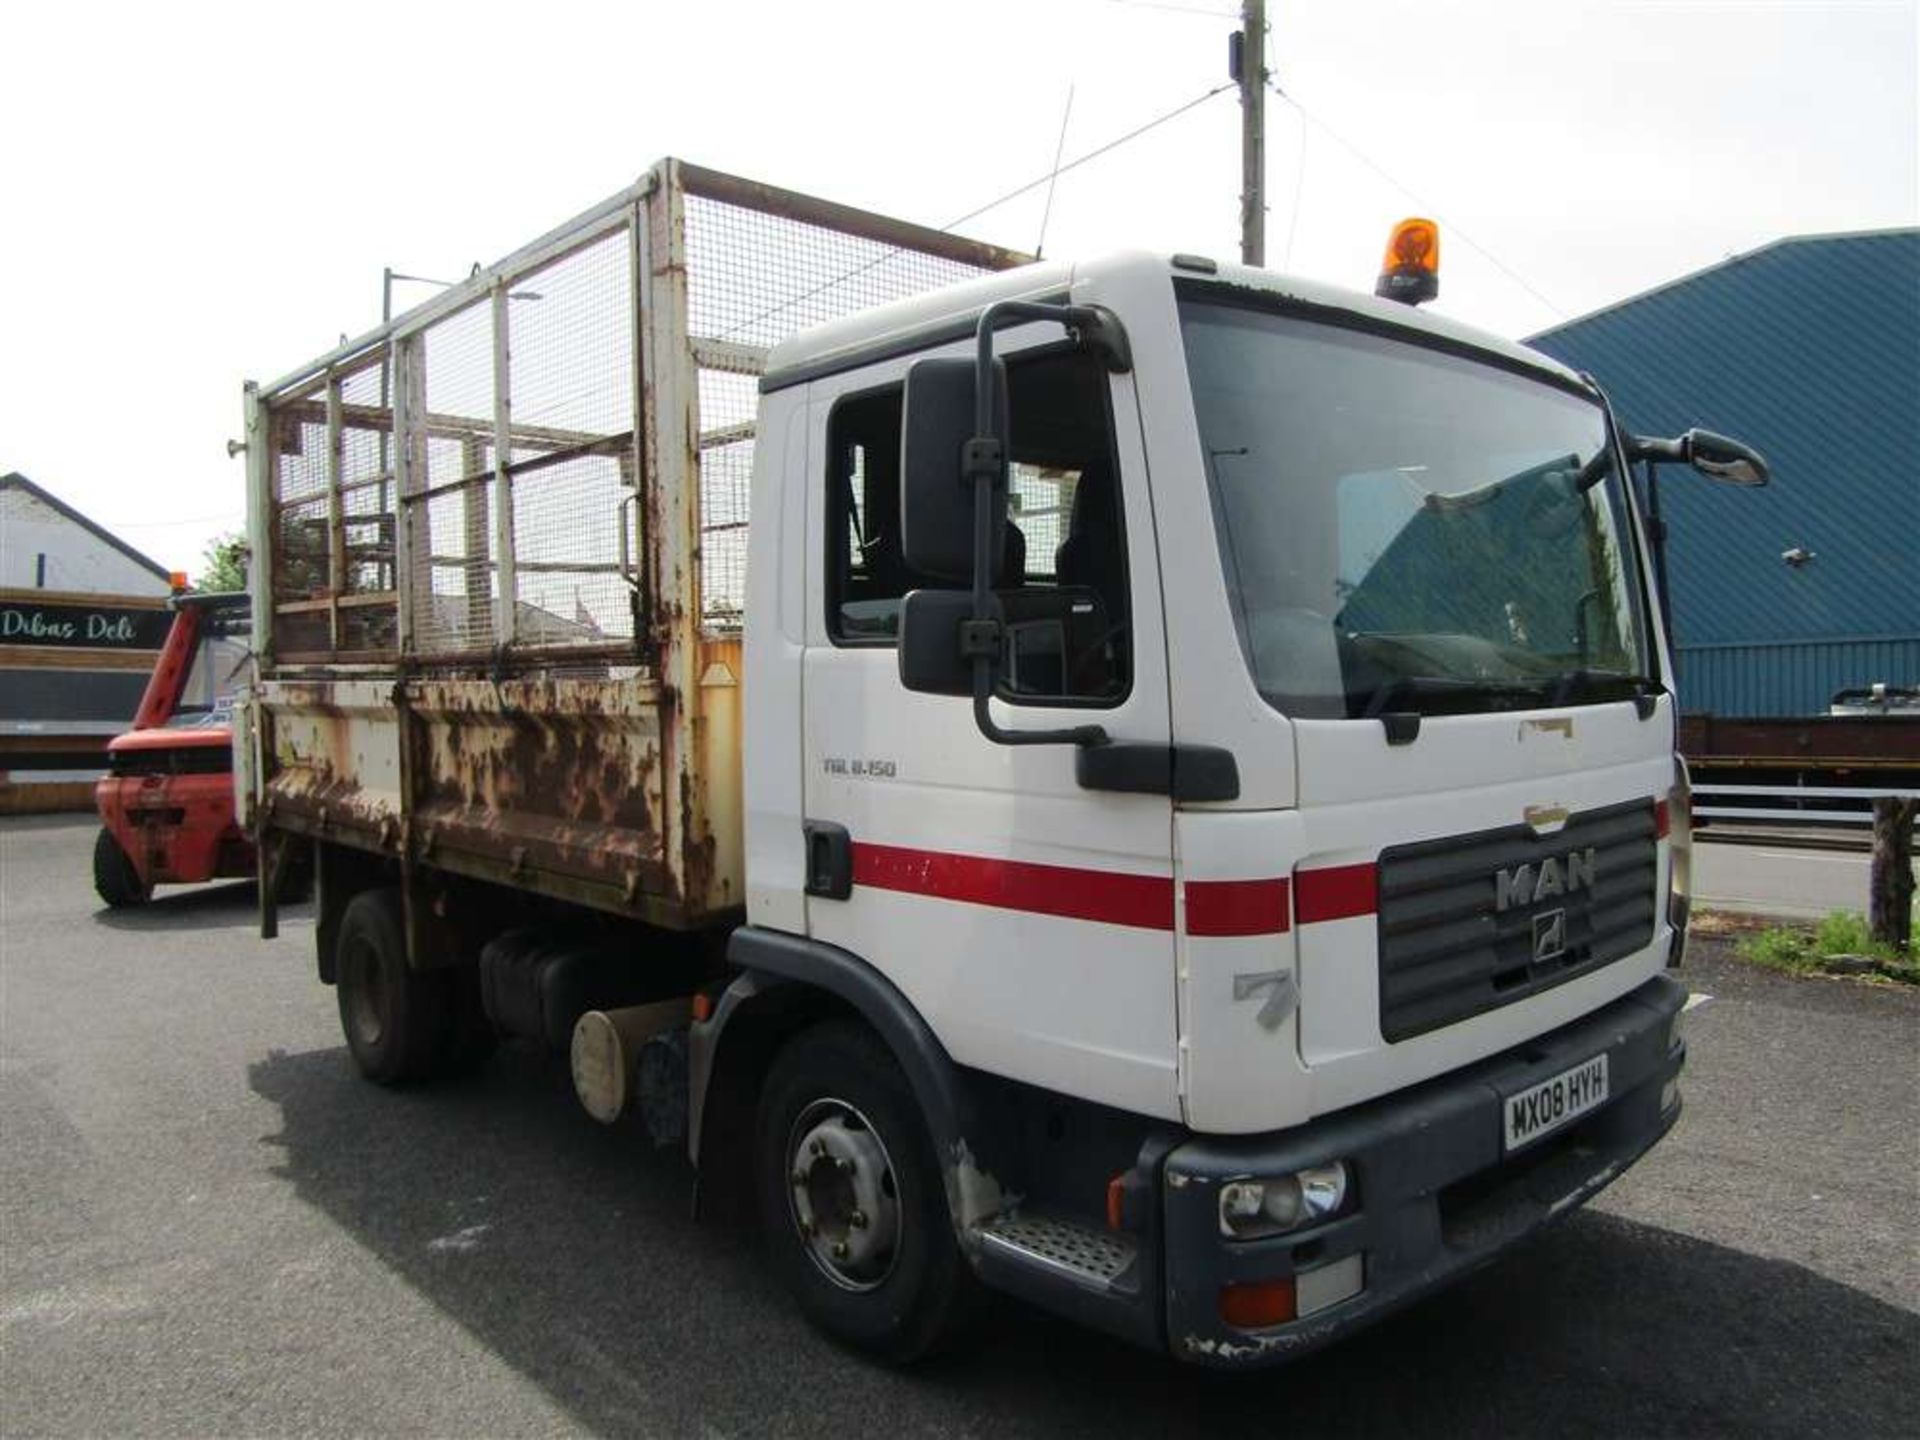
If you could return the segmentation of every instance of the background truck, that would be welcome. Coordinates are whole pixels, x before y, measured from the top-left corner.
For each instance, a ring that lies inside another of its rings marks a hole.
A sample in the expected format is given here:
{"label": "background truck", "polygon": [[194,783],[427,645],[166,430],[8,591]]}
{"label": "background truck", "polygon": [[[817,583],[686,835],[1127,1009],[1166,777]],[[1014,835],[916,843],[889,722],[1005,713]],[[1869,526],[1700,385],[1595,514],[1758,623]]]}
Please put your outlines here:
{"label": "background truck", "polygon": [[[318,872],[318,955],[358,1068],[383,1084],[431,1078],[478,1062],[502,1033],[568,1052],[583,1103],[605,1120],[636,1107],[655,1141],[686,1143],[704,1195],[752,1200],[780,1272],[814,1322],[877,1355],[905,1360],[952,1336],[992,1288],[1198,1363],[1243,1367],[1297,1354],[1431,1290],[1598,1191],[1677,1117],[1686,812],[1647,541],[1622,476],[1649,455],[1755,483],[1759,457],[1703,431],[1656,443],[1619,434],[1592,384],[1523,348],[1390,302],[1185,255],[1050,263],[668,160],[620,194],[388,325],[245,395],[258,682],[235,739],[270,935],[277,878],[306,853]],[[1430,244],[1391,251],[1382,291],[1428,293]]]}
{"label": "background truck", "polygon": [[[158,883],[200,883],[217,878],[254,876],[257,868],[253,845],[238,823],[233,784],[233,732],[224,705],[184,706],[187,693],[211,695],[237,688],[246,659],[244,647],[230,642],[246,634],[247,594],[180,594],[172,597],[173,619],[129,730],[107,745],[107,772],[95,785],[95,804],[102,822],[92,863],[96,893],[111,908],[145,904]],[[195,669],[205,672],[194,685]]]}
{"label": "background truck", "polygon": [[1695,811],[1699,825],[1823,827],[1857,831],[1870,825],[1876,798],[1920,795],[1920,707],[1901,703],[1899,687],[1880,685],[1836,693],[1829,714],[1796,718],[1719,716],[1703,713],[1682,714],[1679,738],[1699,800]]}

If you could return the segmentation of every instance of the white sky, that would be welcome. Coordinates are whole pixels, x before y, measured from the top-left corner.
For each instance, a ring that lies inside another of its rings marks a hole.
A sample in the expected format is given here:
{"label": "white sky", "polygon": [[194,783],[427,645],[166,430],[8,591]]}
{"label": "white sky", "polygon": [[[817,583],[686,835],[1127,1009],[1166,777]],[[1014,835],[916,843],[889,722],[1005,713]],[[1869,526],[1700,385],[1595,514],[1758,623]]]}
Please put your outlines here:
{"label": "white sky", "polygon": [[[0,473],[17,468],[171,567],[197,568],[204,543],[245,520],[241,463],[227,459],[243,378],[271,379],[377,322],[382,267],[454,279],[617,190],[664,154],[938,226],[1048,170],[1071,84],[1070,159],[1223,82],[1233,0],[733,0],[725,5],[410,3],[178,4],[12,6],[4,23],[5,120],[0,126]],[[1270,0],[1275,78],[1322,122],[1412,189],[1403,192],[1311,125],[1269,96],[1268,265],[1367,290],[1392,220],[1434,213],[1443,223],[1442,311],[1520,336],[1783,235],[1920,222],[1920,0]],[[1239,114],[1231,92],[1060,180],[1045,249],[1060,258],[1126,246],[1238,255]],[[969,222],[964,232],[1029,250],[1038,238],[1042,193]],[[400,286],[397,310],[427,298],[429,287]],[[1488,247],[1518,282],[1463,240]]]}

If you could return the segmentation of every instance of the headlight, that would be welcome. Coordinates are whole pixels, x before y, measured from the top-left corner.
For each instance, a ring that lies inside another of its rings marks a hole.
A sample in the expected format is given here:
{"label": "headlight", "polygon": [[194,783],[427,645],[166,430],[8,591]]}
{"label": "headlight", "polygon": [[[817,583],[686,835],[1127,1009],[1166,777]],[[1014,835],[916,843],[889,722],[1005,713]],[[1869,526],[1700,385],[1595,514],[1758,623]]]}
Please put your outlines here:
{"label": "headlight", "polygon": [[1350,1189],[1348,1168],[1343,1160],[1282,1175],[1229,1181],[1222,1186],[1219,1198],[1219,1223],[1221,1235],[1235,1239],[1251,1239],[1289,1232],[1338,1214],[1346,1206]]}

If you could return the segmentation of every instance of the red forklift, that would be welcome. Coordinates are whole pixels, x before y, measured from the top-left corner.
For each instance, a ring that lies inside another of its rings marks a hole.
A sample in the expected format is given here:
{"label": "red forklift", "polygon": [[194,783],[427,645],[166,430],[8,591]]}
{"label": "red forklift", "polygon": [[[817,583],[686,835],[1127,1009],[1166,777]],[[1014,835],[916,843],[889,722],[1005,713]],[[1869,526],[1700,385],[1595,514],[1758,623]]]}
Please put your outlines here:
{"label": "red forklift", "polygon": [[93,869],[96,892],[110,908],[137,906],[149,900],[156,885],[251,877],[255,874],[255,849],[238,823],[234,799],[231,711],[226,705],[182,705],[198,661],[208,667],[215,687],[236,677],[212,673],[221,661],[212,640],[248,635],[248,597],[245,593],[177,594],[171,627],[129,729],[107,746],[108,769],[95,788],[96,807],[104,824],[95,845]]}

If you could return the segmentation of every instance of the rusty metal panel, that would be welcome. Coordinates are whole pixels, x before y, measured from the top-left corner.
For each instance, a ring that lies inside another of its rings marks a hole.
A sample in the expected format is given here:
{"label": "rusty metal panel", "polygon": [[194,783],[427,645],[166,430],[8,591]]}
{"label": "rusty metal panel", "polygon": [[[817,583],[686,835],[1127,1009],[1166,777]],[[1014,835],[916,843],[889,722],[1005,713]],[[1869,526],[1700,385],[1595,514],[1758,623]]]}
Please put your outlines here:
{"label": "rusty metal panel", "polygon": [[399,736],[390,682],[375,680],[264,681],[254,693],[262,730],[262,811],[274,825],[370,848],[396,849],[405,812],[401,784]]}
{"label": "rusty metal panel", "polygon": [[667,849],[662,796],[661,709],[657,689],[642,680],[610,677],[600,679],[416,680],[404,684],[400,698],[407,712],[413,798],[410,816],[415,856],[441,866],[578,899],[609,909],[687,911],[686,898]]}
{"label": "rusty metal panel", "polygon": [[[675,925],[698,924],[740,894],[737,851],[737,836],[707,839],[693,887],[667,840],[671,828],[664,798],[662,710],[659,688],[634,675],[609,673],[599,678],[344,680],[269,681],[256,689],[251,712],[265,719],[261,810],[278,828],[426,863],[454,872]],[[733,867],[721,876],[716,861]]]}
{"label": "rusty metal panel", "polygon": [[722,913],[745,905],[744,864],[744,801],[741,746],[745,731],[742,707],[743,649],[739,636],[707,638],[701,642],[698,718],[692,738],[695,788],[691,811],[696,818],[687,846],[686,887],[689,902],[708,913]]}

